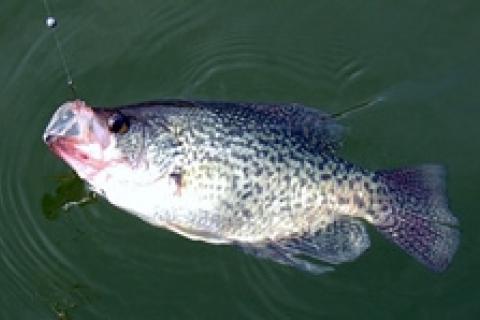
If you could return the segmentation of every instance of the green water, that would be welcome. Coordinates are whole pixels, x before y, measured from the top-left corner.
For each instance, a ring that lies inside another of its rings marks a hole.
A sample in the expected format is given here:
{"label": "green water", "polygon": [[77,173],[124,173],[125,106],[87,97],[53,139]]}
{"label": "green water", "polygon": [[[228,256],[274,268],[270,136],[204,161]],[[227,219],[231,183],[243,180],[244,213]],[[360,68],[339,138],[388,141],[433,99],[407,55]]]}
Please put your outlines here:
{"label": "green water", "polygon": [[40,139],[48,118],[60,103],[71,98],[51,31],[44,26],[45,10],[41,1],[2,0],[0,7],[0,117],[2,133],[0,151],[0,319],[477,319],[480,315],[480,281],[478,184],[480,180],[480,108],[480,3],[476,1],[206,1],[49,0],[50,5],[59,21],[58,33],[80,97],[93,105],[113,105],[166,97],[230,100],[301,102],[335,113],[366,100],[379,100],[371,108],[351,115],[343,121],[349,128],[342,152],[347,159],[372,169],[409,166],[427,162],[438,162],[447,165],[450,206],[460,220],[462,235],[460,248],[450,268],[443,274],[433,274],[371,230],[372,246],[358,261],[340,266],[334,273],[316,276],[246,255],[236,249],[193,242],[148,225],[100,200],[62,210],[62,204],[84,197],[83,185],[72,176],[67,166],[51,155]]}

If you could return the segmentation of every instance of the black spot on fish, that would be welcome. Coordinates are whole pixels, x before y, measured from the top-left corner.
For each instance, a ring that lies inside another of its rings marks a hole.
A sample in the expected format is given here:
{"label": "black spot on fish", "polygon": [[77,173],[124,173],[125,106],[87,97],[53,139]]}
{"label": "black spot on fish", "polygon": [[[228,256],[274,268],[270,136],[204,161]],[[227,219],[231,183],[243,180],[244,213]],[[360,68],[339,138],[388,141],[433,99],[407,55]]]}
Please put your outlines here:
{"label": "black spot on fish", "polygon": [[252,186],[252,183],[250,182],[246,182],[248,183],[243,184],[243,189],[246,190],[250,190]]}
{"label": "black spot on fish", "polygon": [[242,212],[242,216],[246,218],[251,218],[252,216],[252,215],[251,211],[247,209],[243,209]]}
{"label": "black spot on fish", "polygon": [[354,181],[350,180],[348,181],[349,189],[352,190],[354,189]]}
{"label": "black spot on fish", "polygon": [[174,179],[175,182],[180,185],[181,184],[181,180],[182,176],[181,173],[177,172],[173,172],[172,174],[171,172],[169,176],[173,179]]}
{"label": "black spot on fish", "polygon": [[347,204],[351,201],[346,197],[339,197],[338,199],[338,203],[341,204]]}
{"label": "black spot on fish", "polygon": [[379,186],[376,191],[377,191],[378,194],[383,195],[381,194],[386,194],[386,190],[387,191],[384,187],[380,186]]}
{"label": "black spot on fish", "polygon": [[232,177],[232,188],[234,189],[238,188],[238,182],[240,179],[240,177],[235,175],[233,176]]}
{"label": "black spot on fish", "polygon": [[364,182],[364,185],[365,189],[369,191],[370,193],[372,190],[369,182]]}
{"label": "black spot on fish", "polygon": [[253,195],[252,191],[248,191],[241,196],[241,200],[245,200]]}
{"label": "black spot on fish", "polygon": [[379,216],[374,210],[370,209],[368,209],[367,211],[366,209],[367,216],[368,214],[371,218],[372,217],[373,220],[376,221],[378,220]]}
{"label": "black spot on fish", "polygon": [[302,187],[303,187],[307,184],[307,180],[306,179],[302,177],[303,178],[300,178],[299,182],[299,186]]}
{"label": "black spot on fish", "polygon": [[259,194],[263,192],[263,188],[259,183],[255,183],[254,185],[255,193]]}
{"label": "black spot on fish", "polygon": [[233,204],[229,202],[223,202],[224,207],[229,210],[233,210]]}
{"label": "black spot on fish", "polygon": [[353,201],[355,205],[359,208],[363,208],[365,207],[365,203],[364,201],[361,197],[356,194],[353,197]]}
{"label": "black spot on fish", "polygon": [[331,175],[329,174],[321,174],[320,176],[321,180],[327,180],[331,179]]}
{"label": "black spot on fish", "polygon": [[[293,176],[294,175],[296,177],[300,176],[300,168],[296,167],[294,170]],[[308,172],[307,173],[308,175]]]}

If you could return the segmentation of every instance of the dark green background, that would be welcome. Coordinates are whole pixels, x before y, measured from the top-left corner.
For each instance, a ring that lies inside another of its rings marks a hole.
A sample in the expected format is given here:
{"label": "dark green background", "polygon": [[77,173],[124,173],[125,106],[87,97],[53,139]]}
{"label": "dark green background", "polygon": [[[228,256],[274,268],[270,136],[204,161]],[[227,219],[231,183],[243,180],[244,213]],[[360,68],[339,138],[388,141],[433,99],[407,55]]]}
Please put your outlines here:
{"label": "dark green background", "polygon": [[54,319],[66,313],[69,319],[474,319],[480,317],[479,195],[480,117],[480,1],[205,1],[49,0],[50,5],[60,23],[57,31],[81,98],[94,105],[113,105],[166,97],[261,101],[301,102],[335,113],[366,100],[379,100],[372,108],[351,115],[343,121],[349,128],[342,152],[347,159],[372,169],[412,166],[430,161],[447,165],[450,206],[461,222],[462,240],[452,265],[444,274],[433,274],[372,231],[372,248],[357,261],[339,267],[334,273],[315,276],[246,255],[236,249],[193,242],[148,225],[101,201],[63,211],[54,209],[58,203],[81,196],[82,188],[66,166],[52,155],[42,143],[41,134],[53,110],[70,96],[52,34],[44,25],[46,13],[41,1],[2,0],[0,4],[0,245],[0,319]]}

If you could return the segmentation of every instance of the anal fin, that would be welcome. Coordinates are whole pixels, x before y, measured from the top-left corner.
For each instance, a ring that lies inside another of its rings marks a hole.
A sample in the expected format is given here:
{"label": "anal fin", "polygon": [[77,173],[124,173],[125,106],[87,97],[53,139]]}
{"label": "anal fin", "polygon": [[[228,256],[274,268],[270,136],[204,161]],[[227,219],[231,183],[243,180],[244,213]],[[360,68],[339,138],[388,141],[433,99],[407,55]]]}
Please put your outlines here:
{"label": "anal fin", "polygon": [[297,256],[292,252],[281,247],[276,245],[275,243],[268,243],[263,245],[247,245],[241,244],[240,246],[244,252],[255,256],[264,259],[268,259],[281,264],[290,266],[305,271],[315,274],[320,274],[334,270],[333,267],[320,264],[314,263],[302,258]]}
{"label": "anal fin", "polygon": [[255,255],[261,258],[266,258],[282,264],[291,266],[306,271],[318,274],[333,270],[333,266],[328,266],[316,263],[310,259],[319,260],[334,265],[354,260],[360,256],[370,245],[370,241],[363,223],[352,218],[342,217],[332,222],[323,229],[311,234],[305,234],[277,241],[271,241],[260,244],[240,244],[246,253]]}

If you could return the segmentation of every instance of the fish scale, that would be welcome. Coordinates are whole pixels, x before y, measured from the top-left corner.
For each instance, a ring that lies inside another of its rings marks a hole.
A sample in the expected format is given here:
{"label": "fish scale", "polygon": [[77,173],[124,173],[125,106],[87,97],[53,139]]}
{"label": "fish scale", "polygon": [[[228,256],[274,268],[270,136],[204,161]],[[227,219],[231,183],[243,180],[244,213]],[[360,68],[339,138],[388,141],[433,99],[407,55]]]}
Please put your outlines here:
{"label": "fish scale", "polygon": [[[261,107],[263,106],[205,104],[191,107],[187,105],[181,108],[175,108],[170,115],[167,109],[160,119],[147,113],[144,117],[163,122],[159,128],[166,126],[177,133],[176,138],[182,143],[181,154],[174,165],[182,168],[182,189],[191,189],[205,201],[212,199],[218,201],[210,213],[212,221],[216,221],[214,230],[211,223],[204,225],[205,219],[199,219],[195,210],[182,215],[182,224],[188,229],[218,234],[229,240],[256,242],[282,239],[305,233],[315,232],[324,227],[333,220],[333,211],[341,215],[356,216],[358,210],[348,203],[344,206],[350,210],[343,209],[336,201],[340,196],[349,200],[348,191],[339,182],[346,173],[343,162],[333,156],[331,143],[338,141],[328,137],[317,141],[316,145],[304,144],[309,139],[308,132],[294,123],[295,118],[284,118],[293,115],[301,118],[299,110],[290,106]],[[159,139],[146,139],[147,150],[157,155],[157,161],[163,163],[166,155],[160,151]],[[230,189],[218,194],[217,185],[229,185]],[[270,119],[257,116],[260,109],[265,115],[275,115]],[[249,173],[257,170],[263,173],[259,177]],[[159,137],[157,133],[151,132],[148,137]],[[323,114],[322,121],[332,121]],[[279,119],[278,110],[285,114]],[[328,173],[331,179],[321,178]],[[301,183],[302,188],[294,188]]]}
{"label": "fish scale", "polygon": [[[73,167],[80,176],[109,201],[153,225],[166,228],[191,239],[220,244],[234,244],[251,254],[318,274],[332,269],[305,258],[310,257],[333,265],[357,259],[371,244],[364,223],[370,223],[381,233],[423,264],[435,271],[444,271],[452,259],[460,241],[457,220],[448,208],[445,194],[444,169],[436,164],[396,170],[369,171],[339,157],[336,152],[341,143],[342,126],[326,113],[296,104],[266,104],[169,100],[149,102],[112,108],[92,108],[80,101],[66,103],[55,113],[44,134],[44,139],[52,150]],[[95,155],[88,150],[98,150],[100,145],[103,150],[102,159],[91,159]],[[119,120],[112,129],[107,124]]]}

